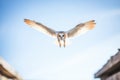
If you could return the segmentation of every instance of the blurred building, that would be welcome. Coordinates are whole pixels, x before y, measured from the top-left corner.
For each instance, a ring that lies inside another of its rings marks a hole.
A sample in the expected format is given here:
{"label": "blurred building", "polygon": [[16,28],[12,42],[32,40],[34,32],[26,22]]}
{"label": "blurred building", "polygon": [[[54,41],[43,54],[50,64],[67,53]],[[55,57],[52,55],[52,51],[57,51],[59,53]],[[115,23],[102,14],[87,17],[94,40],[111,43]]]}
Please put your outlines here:
{"label": "blurred building", "polygon": [[12,68],[11,67],[9,64],[0,57],[0,80],[23,80],[17,72]]}
{"label": "blurred building", "polygon": [[118,49],[118,51],[115,55],[111,57],[105,65],[95,74],[95,78],[100,78],[102,80],[120,80],[120,49]]}

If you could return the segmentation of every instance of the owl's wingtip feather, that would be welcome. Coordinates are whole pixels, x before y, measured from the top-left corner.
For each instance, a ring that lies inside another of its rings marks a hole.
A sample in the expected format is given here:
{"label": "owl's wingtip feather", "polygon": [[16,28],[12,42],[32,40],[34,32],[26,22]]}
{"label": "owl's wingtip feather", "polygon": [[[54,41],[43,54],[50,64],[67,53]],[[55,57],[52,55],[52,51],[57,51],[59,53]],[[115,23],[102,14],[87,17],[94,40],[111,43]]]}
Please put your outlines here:
{"label": "owl's wingtip feather", "polygon": [[88,24],[88,29],[91,30],[95,28],[95,23],[96,25],[95,20],[92,20],[86,24]]}
{"label": "owl's wingtip feather", "polygon": [[30,25],[31,23],[32,25],[32,21],[28,19],[24,19],[24,21],[25,23]]}

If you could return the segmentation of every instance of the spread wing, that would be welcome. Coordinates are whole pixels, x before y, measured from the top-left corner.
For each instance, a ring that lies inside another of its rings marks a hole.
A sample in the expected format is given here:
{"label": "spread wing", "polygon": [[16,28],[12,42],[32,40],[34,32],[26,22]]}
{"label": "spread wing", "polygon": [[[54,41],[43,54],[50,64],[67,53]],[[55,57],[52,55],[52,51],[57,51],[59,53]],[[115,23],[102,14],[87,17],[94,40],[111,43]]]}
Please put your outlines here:
{"label": "spread wing", "polygon": [[95,27],[95,23],[96,24],[94,20],[89,21],[84,23],[79,24],[75,27],[67,32],[68,38],[70,38],[81,34],[85,33],[90,30],[91,30]]}
{"label": "spread wing", "polygon": [[31,27],[41,32],[51,36],[54,37],[56,37],[56,32],[54,30],[47,27],[42,24],[28,19],[24,19],[24,22],[30,26]]}

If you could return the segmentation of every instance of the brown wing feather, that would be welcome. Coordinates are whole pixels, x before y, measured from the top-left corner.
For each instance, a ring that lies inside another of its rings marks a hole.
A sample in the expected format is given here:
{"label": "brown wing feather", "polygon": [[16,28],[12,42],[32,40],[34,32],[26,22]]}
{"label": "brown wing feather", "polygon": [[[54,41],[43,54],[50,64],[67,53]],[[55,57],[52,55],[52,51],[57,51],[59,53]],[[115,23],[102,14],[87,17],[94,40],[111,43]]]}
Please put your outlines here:
{"label": "brown wing feather", "polygon": [[24,19],[24,22],[33,28],[39,31],[49,35],[53,37],[56,37],[56,32],[54,30],[47,27],[42,24],[28,19]]}
{"label": "brown wing feather", "polygon": [[89,21],[88,22],[79,24],[75,27],[67,32],[68,38],[70,38],[84,33],[88,31],[93,29],[95,26],[95,21],[93,20]]}

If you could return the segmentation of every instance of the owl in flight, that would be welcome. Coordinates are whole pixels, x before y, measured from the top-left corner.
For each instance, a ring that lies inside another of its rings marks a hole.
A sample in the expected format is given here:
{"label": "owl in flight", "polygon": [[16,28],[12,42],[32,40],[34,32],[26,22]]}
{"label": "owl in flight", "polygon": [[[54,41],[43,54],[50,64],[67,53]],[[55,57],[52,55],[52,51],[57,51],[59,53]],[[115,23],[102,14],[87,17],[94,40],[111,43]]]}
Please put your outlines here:
{"label": "owl in flight", "polygon": [[91,20],[87,22],[83,23],[81,23],[77,25],[73,28],[67,31],[56,31],[50,28],[49,28],[46,26],[38,22],[31,20],[27,19],[23,19],[25,20],[23,21],[31,27],[39,31],[48,35],[52,37],[57,38],[57,41],[59,45],[59,47],[64,46],[65,48],[66,44],[66,40],[67,38],[71,38],[84,33],[88,31],[93,29],[94,28],[96,23],[95,24],[95,20]]}

